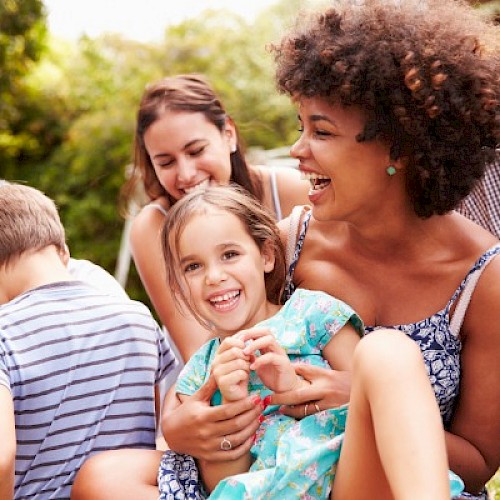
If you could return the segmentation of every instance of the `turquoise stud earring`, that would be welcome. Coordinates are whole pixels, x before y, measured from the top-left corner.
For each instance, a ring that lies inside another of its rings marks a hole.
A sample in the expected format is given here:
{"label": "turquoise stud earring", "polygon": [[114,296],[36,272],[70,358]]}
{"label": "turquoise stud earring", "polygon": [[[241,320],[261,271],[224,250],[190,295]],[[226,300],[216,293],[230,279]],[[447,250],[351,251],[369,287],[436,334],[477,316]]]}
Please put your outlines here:
{"label": "turquoise stud earring", "polygon": [[389,165],[386,169],[386,173],[390,176],[392,176],[396,174],[396,169],[393,165]]}

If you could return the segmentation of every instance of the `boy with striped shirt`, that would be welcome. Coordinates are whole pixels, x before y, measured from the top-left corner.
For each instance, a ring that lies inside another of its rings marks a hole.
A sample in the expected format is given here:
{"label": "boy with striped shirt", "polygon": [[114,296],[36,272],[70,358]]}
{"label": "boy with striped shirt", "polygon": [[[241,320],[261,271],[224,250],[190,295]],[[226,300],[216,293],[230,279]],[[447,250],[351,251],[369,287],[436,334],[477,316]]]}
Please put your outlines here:
{"label": "boy with striped shirt", "polygon": [[65,266],[65,235],[55,204],[38,190],[26,186],[2,182],[0,186],[0,345],[0,499],[12,498],[69,499],[74,477],[87,457],[99,451],[120,448],[155,448],[155,386],[176,366],[177,362],[162,332],[144,304],[99,292],[88,284],[74,279]]}

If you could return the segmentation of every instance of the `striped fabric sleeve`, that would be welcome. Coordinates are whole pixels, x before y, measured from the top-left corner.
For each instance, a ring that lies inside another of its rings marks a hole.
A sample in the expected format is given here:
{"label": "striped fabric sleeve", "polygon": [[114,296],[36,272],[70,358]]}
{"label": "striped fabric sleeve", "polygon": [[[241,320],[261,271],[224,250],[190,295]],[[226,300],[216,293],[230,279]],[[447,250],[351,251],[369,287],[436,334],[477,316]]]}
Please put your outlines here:
{"label": "striped fabric sleeve", "polygon": [[500,149],[497,152],[494,162],[489,165],[483,177],[474,188],[472,192],[461,203],[457,211],[486,229],[500,239]]}

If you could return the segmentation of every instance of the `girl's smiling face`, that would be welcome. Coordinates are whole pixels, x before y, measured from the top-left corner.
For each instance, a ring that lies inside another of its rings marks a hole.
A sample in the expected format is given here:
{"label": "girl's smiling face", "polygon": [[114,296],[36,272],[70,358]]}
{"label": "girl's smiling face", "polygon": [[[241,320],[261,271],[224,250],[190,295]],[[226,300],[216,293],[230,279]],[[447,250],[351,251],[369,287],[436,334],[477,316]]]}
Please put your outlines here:
{"label": "girl's smiling face", "polygon": [[238,216],[212,208],[202,214],[194,215],[184,227],[178,243],[178,254],[181,273],[187,287],[190,300],[197,313],[206,321],[214,326],[219,336],[224,337],[250,327],[272,315],[276,307],[267,301],[264,274],[274,269],[274,253],[265,247],[261,251]]}
{"label": "girl's smiling face", "polygon": [[144,134],[144,143],[157,177],[159,181],[167,192],[176,200],[195,189],[211,185],[225,185],[229,183],[231,175],[231,166],[230,155],[237,142],[235,130],[231,123],[227,121],[225,130],[221,132],[214,124],[207,120],[203,113],[179,111],[166,111],[160,118],[150,125]]}

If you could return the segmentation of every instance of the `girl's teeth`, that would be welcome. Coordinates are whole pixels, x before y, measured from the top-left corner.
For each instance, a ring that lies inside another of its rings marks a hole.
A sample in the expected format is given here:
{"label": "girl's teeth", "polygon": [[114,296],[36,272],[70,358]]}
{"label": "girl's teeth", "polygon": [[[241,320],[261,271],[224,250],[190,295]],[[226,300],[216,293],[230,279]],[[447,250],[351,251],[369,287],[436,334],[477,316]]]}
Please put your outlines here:
{"label": "girl's teeth", "polygon": [[223,295],[215,297],[209,300],[212,302],[215,303],[226,301],[231,299],[239,295],[239,293],[238,291],[234,291],[234,292],[227,293]]}

